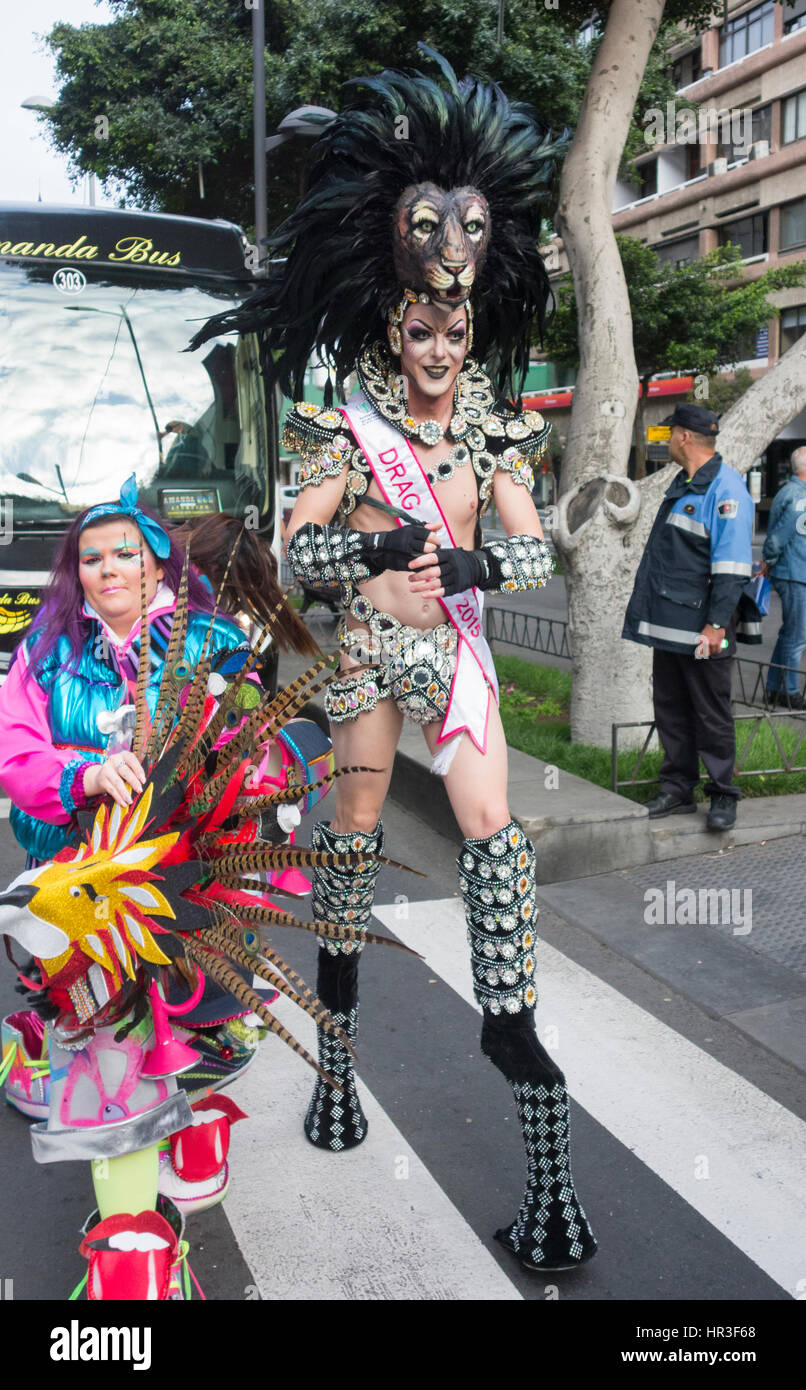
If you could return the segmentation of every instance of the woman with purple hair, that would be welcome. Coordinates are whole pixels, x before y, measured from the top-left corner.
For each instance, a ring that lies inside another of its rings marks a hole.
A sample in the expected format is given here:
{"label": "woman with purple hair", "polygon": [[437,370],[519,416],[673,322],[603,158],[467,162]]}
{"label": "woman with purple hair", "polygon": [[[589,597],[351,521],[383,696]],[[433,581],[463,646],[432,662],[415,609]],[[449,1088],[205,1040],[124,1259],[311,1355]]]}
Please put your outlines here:
{"label": "woman with purple hair", "polygon": [[[48,859],[66,843],[73,814],[94,796],[107,795],[125,807],[144,781],[141,767],[127,747],[133,725],[133,695],[137,680],[141,621],[141,555],[145,572],[150,639],[147,697],[153,714],[185,555],[149,509],[139,506],[133,476],[123,485],[120,502],[91,507],[76,518],[64,536],[35,626],[19,647],[0,695],[0,783],[13,804],[10,821],[18,841],[36,860]],[[191,568],[185,661],[194,669],[209,626],[213,604],[210,589]],[[243,634],[232,620],[216,615],[210,640],[214,668],[238,648],[244,649]]]}
{"label": "woman with purple hair", "polygon": [[[138,505],[134,476],[123,485],[119,502],[98,505],[79,514],[65,534],[35,626],[20,645],[0,695],[0,786],[13,803],[10,820],[16,837],[29,856],[28,867],[53,859],[76,836],[75,813],[95,798],[108,798],[126,809],[146,785],[144,769],[132,750],[142,631],[141,579],[144,574],[148,625],[146,702],[153,719],[177,606],[185,555],[151,510]],[[108,1156],[92,1170],[100,1216],[130,1212],[135,1252],[167,1247],[181,1252],[182,1214],[220,1202],[227,1188],[228,1123],[244,1116],[230,1100],[196,1102],[208,1112],[189,1127],[190,1110],[172,1075],[140,1069],[153,1040],[149,1015],[133,1015],[122,1029],[99,969],[69,985],[62,1010],[49,1003],[37,960],[21,966],[20,978],[38,1005],[3,1021],[6,1099],[32,1118],[64,1118],[68,1106],[80,1117],[60,1132],[60,1146],[37,1161]],[[201,999],[181,1023],[193,1033],[195,1065],[180,1078],[188,1100],[223,1085],[252,1061],[259,1034],[233,996],[209,980]],[[187,630],[176,679],[190,682],[206,648],[212,666],[207,692],[220,692],[240,669],[250,650],[234,620],[213,613],[212,589],[190,565],[188,576]],[[175,1155],[199,1144],[206,1123],[218,1126],[214,1157],[206,1174],[177,1167]],[[89,1297],[177,1297],[178,1265],[157,1293],[137,1294],[136,1269],[126,1267],[112,1296],[91,1289]],[[128,1247],[113,1237],[112,1259]],[[48,1048],[55,1062],[48,1076]]]}

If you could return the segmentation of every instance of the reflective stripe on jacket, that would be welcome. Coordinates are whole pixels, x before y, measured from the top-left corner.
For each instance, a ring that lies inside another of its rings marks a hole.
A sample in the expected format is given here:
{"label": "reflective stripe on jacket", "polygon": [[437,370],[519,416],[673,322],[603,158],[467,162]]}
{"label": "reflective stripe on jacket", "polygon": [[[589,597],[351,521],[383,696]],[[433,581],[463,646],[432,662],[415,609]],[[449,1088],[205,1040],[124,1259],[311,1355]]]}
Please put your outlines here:
{"label": "reflective stripe on jacket", "polygon": [[742,477],[715,453],[690,479],[683,469],[673,480],[662,501],[638,569],[623,628],[622,638],[662,649],[692,654],[705,624],[728,628],[752,571],[753,504]]}

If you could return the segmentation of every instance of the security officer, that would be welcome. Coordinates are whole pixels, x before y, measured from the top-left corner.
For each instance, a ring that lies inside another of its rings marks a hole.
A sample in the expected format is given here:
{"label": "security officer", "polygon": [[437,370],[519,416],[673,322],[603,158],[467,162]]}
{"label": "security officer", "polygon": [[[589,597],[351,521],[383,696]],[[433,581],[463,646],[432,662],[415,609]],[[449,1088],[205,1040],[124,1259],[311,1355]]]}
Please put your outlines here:
{"label": "security officer", "polygon": [[659,776],[660,792],[647,804],[650,818],[695,812],[693,792],[699,780],[699,756],[711,777],[705,788],[711,798],[707,828],[724,831],[734,824],[740,791],[732,784],[735,750],[731,689],[737,606],[752,572],[753,505],[742,477],[723,462],[714,449],[719,417],[698,405],[680,403],[663,423],[670,426],[669,455],[681,468],[663,498],[639,567],[621,636],[653,647],[654,706],[656,727],[665,753]]}

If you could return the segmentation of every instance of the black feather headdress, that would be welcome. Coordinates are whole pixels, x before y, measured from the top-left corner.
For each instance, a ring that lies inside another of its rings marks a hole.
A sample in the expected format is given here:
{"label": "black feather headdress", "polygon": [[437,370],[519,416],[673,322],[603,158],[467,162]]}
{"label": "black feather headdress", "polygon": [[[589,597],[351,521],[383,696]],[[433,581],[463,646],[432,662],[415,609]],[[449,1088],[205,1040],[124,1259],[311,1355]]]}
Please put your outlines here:
{"label": "black feather headdress", "polygon": [[528,365],[530,333],[534,325],[542,332],[551,292],[538,247],[541,219],[546,214],[557,159],[565,147],[526,104],[510,102],[499,86],[470,77],[459,80],[446,59],[420,44],[441,70],[442,83],[420,72],[390,70],[346,84],[361,91],[325,129],[312,150],[313,165],[305,198],[272,238],[272,251],[285,262],[237,311],[216,316],[191,340],[193,349],[218,333],[265,331],[281,388],[295,400],[302,397],[304,372],[314,351],[333,368],[339,392],[361,353],[382,334],[384,313],[400,300],[401,288],[395,276],[392,254],[392,215],[402,192],[411,185],[430,182],[445,190],[466,186],[479,190],[488,202],[492,232],[486,258],[474,287],[475,331],[474,352],[501,392],[518,397]]}

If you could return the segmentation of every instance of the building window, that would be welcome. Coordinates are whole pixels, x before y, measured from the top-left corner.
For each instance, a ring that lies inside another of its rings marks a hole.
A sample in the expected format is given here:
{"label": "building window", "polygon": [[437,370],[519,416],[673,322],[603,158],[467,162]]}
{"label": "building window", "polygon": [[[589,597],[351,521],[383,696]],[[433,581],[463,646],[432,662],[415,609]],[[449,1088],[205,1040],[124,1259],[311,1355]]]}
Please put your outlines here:
{"label": "building window", "polygon": [[666,263],[671,263],[676,269],[691,263],[699,257],[699,235],[695,233],[694,235],[672,242],[662,243],[653,247],[660,261]]}
{"label": "building window", "polygon": [[802,138],[806,137],[806,89],[783,100],[782,125],[782,142],[786,144]]}
{"label": "building window", "polygon": [[780,317],[781,329],[781,354],[786,351],[806,333],[806,305],[803,305],[783,310]]}
{"label": "building window", "polygon": [[718,156],[727,158],[730,163],[747,158],[752,144],[762,140],[771,141],[771,104],[752,111],[747,115],[739,108],[719,122],[720,138],[718,145]]}
{"label": "building window", "polygon": [[600,23],[595,13],[582,23],[577,33],[576,40],[578,47],[586,47],[597,38],[601,31]]}
{"label": "building window", "polygon": [[784,251],[806,245],[806,198],[802,198],[780,206],[780,222],[779,251]]}
{"label": "building window", "polygon": [[719,229],[719,241],[721,246],[731,243],[740,247],[743,259],[748,259],[766,253],[768,249],[767,236],[768,213],[764,212],[741,218]]}
{"label": "building window", "polygon": [[686,160],[686,179],[690,180],[699,176],[701,172],[701,148],[699,144],[694,144],[686,147],[687,151]]}
{"label": "building window", "polygon": [[734,18],[730,18],[720,31],[720,68],[744,57],[773,41],[774,5],[772,0],[768,1]]}
{"label": "building window", "polygon": [[783,19],[783,34],[791,33],[800,28],[806,27],[806,0],[791,0],[784,4]]}
{"label": "building window", "polygon": [[685,54],[674,62],[672,69],[673,82],[676,90],[685,87],[699,80],[702,73],[701,60],[701,48],[698,44],[697,48]]}
{"label": "building window", "polygon": [[636,167],[639,190],[639,199],[644,198],[657,193],[658,185],[658,162],[657,158]]}

